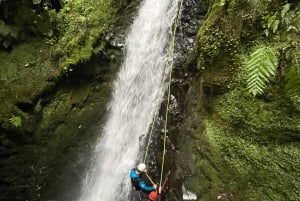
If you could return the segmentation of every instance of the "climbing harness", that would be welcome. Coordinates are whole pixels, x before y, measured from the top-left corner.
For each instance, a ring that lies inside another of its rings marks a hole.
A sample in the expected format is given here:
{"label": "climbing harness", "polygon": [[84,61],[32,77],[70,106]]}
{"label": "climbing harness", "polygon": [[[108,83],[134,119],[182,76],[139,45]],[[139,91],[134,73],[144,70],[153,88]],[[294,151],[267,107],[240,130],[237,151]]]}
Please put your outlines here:
{"label": "climbing harness", "polygon": [[[162,162],[161,167],[161,172],[160,177],[159,186],[162,186],[164,170],[165,157],[166,151],[167,131],[168,115],[170,102],[171,94],[171,90],[172,72],[174,60],[173,56],[174,56],[175,43],[176,33],[179,21],[181,17],[183,5],[183,0],[180,0],[180,5],[178,9],[174,24],[172,35],[171,46],[170,44],[168,60],[165,66],[164,74],[161,82],[160,93],[161,95],[163,92],[164,84],[167,78],[166,79],[167,70],[169,69],[168,85],[167,98],[165,117],[164,131],[163,146]],[[149,131],[149,136],[144,158],[144,163],[146,163],[146,159],[147,159],[149,147],[150,145],[155,122],[158,115],[159,106],[160,100],[156,106],[155,111],[155,112],[151,126],[150,133]],[[170,173],[170,171],[169,171],[164,181],[163,186],[166,186],[168,181],[168,177]],[[146,175],[149,180],[153,185],[155,184],[148,174],[146,172]],[[160,201],[160,195],[159,197],[158,201],[159,199]]]}
{"label": "climbing harness", "polygon": [[[153,191],[149,194],[148,199],[152,201],[160,201],[161,199],[161,194],[156,190],[157,191]],[[165,179],[162,186],[162,190],[166,189],[168,184],[168,177],[170,173],[170,171],[169,171],[165,178]]]}

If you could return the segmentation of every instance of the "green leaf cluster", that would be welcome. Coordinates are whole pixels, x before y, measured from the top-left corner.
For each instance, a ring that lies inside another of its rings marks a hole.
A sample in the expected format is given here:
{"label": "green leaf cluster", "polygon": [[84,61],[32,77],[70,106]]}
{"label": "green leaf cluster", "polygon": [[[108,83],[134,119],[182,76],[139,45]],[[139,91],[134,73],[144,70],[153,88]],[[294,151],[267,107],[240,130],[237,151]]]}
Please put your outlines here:
{"label": "green leaf cluster", "polygon": [[266,22],[264,31],[266,36],[270,36],[270,33],[275,34],[280,31],[294,32],[299,33],[300,29],[300,20],[299,11],[295,10],[296,11],[291,10],[291,5],[290,3],[286,3],[277,11],[272,15],[266,15],[264,18],[265,22]]}
{"label": "green leaf cluster", "polygon": [[285,78],[286,78],[285,90],[286,90],[288,95],[291,97],[298,96],[300,97],[300,70],[299,66],[293,65],[288,71]]}
{"label": "green leaf cluster", "polygon": [[278,63],[277,57],[275,53],[271,48],[264,46],[262,46],[254,51],[250,56],[249,60],[246,62],[245,66],[247,74],[247,88],[251,94],[255,96],[261,94],[263,94],[263,92],[271,78],[275,76],[275,73]]}
{"label": "green leaf cluster", "polygon": [[20,127],[22,124],[22,120],[20,116],[16,116],[12,115],[12,116],[9,120],[12,125],[16,127]]}
{"label": "green leaf cluster", "polygon": [[[245,66],[247,82],[247,88],[250,93],[255,96],[263,94],[265,88],[272,78],[275,77],[275,73],[278,65],[278,59],[274,50],[268,47],[262,46],[255,50],[251,55],[249,59],[245,62]],[[287,69],[283,79],[285,79],[284,86],[286,93],[290,98],[299,100],[300,94],[300,70],[299,63],[297,59],[297,52],[298,48],[295,49],[296,53],[293,56],[291,61],[286,68]],[[284,68],[282,65],[278,68]]]}

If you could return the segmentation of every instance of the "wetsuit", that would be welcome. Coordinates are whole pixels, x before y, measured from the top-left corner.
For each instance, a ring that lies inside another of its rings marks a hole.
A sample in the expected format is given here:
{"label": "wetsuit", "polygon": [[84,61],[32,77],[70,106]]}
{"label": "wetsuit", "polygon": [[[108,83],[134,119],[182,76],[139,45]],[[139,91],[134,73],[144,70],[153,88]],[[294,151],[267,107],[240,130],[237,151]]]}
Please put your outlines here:
{"label": "wetsuit", "polygon": [[135,169],[134,167],[130,172],[130,175],[131,181],[133,185],[136,189],[137,190],[139,191],[140,190],[146,193],[150,193],[152,191],[156,189],[152,186],[147,186],[143,178],[143,174],[136,174]]}

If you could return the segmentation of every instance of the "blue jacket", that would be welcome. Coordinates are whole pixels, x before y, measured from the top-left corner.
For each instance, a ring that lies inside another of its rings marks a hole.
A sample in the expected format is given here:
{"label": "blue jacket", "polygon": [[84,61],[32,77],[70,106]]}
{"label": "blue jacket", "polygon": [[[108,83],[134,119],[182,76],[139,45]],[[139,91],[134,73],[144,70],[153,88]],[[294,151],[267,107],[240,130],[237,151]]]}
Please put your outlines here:
{"label": "blue jacket", "polygon": [[153,186],[147,186],[144,180],[142,179],[140,174],[136,174],[134,167],[133,169],[131,169],[130,173],[130,177],[133,185],[135,186],[137,190],[141,190],[149,193],[150,192],[154,190],[155,190]]}

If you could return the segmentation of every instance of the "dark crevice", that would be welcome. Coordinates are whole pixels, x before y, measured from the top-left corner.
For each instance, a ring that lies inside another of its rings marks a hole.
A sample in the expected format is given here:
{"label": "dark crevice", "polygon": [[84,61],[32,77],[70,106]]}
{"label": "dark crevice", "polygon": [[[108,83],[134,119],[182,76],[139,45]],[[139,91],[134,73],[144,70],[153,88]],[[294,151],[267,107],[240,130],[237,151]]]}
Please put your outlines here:
{"label": "dark crevice", "polygon": [[15,105],[21,110],[26,113],[32,113],[33,111],[34,105],[31,103],[20,102]]}

